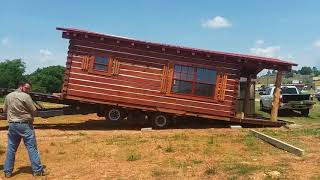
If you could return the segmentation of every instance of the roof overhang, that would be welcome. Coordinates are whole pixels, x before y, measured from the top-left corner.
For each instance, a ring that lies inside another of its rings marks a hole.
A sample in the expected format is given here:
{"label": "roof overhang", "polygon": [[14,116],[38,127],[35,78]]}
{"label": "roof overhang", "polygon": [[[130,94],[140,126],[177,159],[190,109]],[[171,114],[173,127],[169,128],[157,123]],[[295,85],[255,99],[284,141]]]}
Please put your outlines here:
{"label": "roof overhang", "polygon": [[241,64],[249,70],[253,70],[259,72],[264,69],[272,69],[277,70],[288,71],[292,69],[292,66],[297,66],[297,64],[285,61],[275,58],[263,57],[233,53],[217,51],[202,49],[193,48],[166,44],[153,42],[143,41],[125,37],[106,34],[77,29],[71,28],[67,28],[57,27],[56,29],[62,31],[67,34],[81,34],[87,37],[98,37],[101,39],[105,38],[112,39],[116,41],[128,41],[133,44],[142,45],[146,47],[146,49],[151,46],[156,47],[163,49],[175,49],[176,52],[185,51],[189,52],[194,56],[208,57],[208,58],[216,56],[221,56],[225,59],[231,59],[236,62]]}

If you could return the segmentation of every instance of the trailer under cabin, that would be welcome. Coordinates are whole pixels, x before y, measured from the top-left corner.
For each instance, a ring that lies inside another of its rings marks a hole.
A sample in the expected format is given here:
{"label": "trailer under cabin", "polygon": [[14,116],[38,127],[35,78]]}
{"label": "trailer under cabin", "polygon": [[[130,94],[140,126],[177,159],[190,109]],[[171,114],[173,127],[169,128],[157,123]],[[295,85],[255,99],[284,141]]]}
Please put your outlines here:
{"label": "trailer under cabin", "polygon": [[126,117],[137,118],[137,114],[143,114],[141,118],[148,116],[156,128],[165,128],[168,124],[169,120],[177,116],[189,116],[206,118],[210,119],[243,123],[248,123],[277,126],[281,123],[264,120],[254,118],[254,80],[259,72],[265,69],[273,69],[281,72],[290,70],[296,64],[273,58],[262,57],[191,48],[144,41],[123,37],[69,28],[56,28],[62,32],[62,37],[70,40],[69,44],[64,81],[61,99],[91,104],[95,108],[98,115],[113,121],[119,121]]}

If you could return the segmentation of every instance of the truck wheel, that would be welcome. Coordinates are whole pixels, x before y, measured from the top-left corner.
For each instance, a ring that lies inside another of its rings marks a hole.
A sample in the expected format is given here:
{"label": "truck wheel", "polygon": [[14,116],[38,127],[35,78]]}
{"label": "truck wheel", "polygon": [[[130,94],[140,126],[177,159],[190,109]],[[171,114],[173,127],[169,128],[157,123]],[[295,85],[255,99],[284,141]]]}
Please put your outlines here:
{"label": "truck wheel", "polygon": [[309,113],[309,109],[303,109],[305,110],[301,110],[301,115],[306,116],[304,117],[308,117]]}
{"label": "truck wheel", "polygon": [[152,118],[152,124],[155,129],[166,129],[164,128],[168,127],[169,123],[169,116],[165,114],[160,114],[159,113],[155,114]]}
{"label": "truck wheel", "polygon": [[124,113],[122,109],[115,107],[111,107],[113,108],[109,108],[106,112],[105,116],[106,120],[108,120],[112,122],[119,122],[123,120],[124,118]]}

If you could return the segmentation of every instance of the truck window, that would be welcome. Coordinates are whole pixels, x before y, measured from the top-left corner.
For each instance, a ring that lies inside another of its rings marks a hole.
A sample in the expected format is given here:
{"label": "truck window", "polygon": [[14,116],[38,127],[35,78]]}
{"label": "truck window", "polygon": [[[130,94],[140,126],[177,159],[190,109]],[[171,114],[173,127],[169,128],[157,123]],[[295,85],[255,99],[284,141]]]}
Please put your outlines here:
{"label": "truck window", "polygon": [[271,89],[273,88],[267,88],[266,91],[267,92],[264,94],[269,95],[271,94]]}
{"label": "truck window", "polygon": [[288,88],[284,87],[282,88],[281,89],[281,94],[297,94],[297,92],[296,88]]}

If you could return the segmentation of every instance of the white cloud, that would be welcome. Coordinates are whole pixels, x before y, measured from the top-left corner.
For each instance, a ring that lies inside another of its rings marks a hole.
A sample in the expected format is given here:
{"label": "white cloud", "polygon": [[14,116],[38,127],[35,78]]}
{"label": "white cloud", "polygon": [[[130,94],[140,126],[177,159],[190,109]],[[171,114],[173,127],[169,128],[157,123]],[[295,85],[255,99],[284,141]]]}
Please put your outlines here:
{"label": "white cloud", "polygon": [[47,49],[40,49],[39,51],[41,58],[40,60],[44,62],[45,62],[51,59],[53,54],[52,52]]}
{"label": "white cloud", "polygon": [[213,18],[206,21],[202,23],[202,27],[216,29],[223,28],[227,28],[232,26],[231,22],[225,18],[220,16],[217,16]]}
{"label": "white cloud", "polygon": [[272,57],[277,58],[278,56],[278,54],[280,50],[280,46],[270,46],[266,47],[258,47],[250,48],[250,52],[255,55],[267,57]]}
{"label": "white cloud", "polygon": [[8,45],[9,41],[9,38],[8,37],[4,37],[3,39],[2,37],[1,44],[5,46]]}
{"label": "white cloud", "polygon": [[315,41],[314,44],[315,47],[320,48],[320,39],[319,39]]}
{"label": "white cloud", "polygon": [[257,47],[258,45],[258,47],[263,45],[265,43],[264,40],[257,40],[255,43]]}

